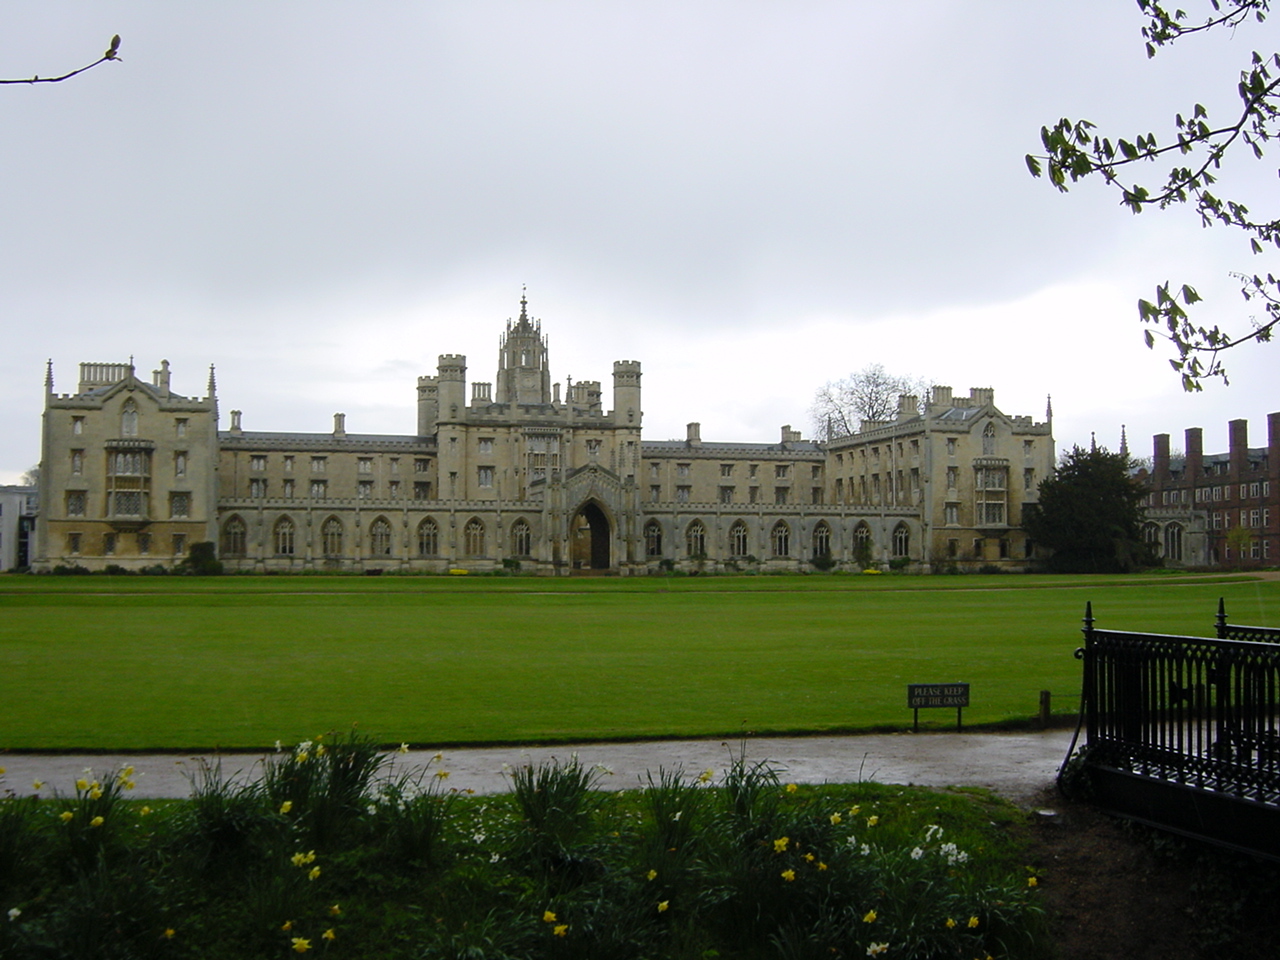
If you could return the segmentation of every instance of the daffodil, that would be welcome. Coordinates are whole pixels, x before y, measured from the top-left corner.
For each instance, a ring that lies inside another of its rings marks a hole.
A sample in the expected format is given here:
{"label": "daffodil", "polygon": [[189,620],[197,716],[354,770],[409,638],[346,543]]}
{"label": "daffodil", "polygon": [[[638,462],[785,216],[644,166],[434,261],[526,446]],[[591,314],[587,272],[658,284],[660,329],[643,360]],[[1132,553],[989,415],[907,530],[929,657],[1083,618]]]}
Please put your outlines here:
{"label": "daffodil", "polygon": [[[295,758],[298,763],[304,763],[308,761],[310,754],[306,751],[302,751],[297,754]],[[309,949],[309,945],[308,947],[304,949]]]}
{"label": "daffodil", "polygon": [[90,827],[94,828],[99,827],[104,823],[104,818],[101,816],[96,816],[90,820]]}
{"label": "daffodil", "polygon": [[92,800],[99,800],[102,796],[102,792],[99,788],[95,787],[89,793],[89,798]]}
{"label": "daffodil", "polygon": [[873,923],[877,918],[877,912],[873,909],[867,912],[862,919],[864,923]]}
{"label": "daffodil", "polygon": [[127,766],[121,771],[120,776],[123,779],[127,778],[132,777],[135,769],[132,765]]}
{"label": "daffodil", "polygon": [[788,882],[793,882],[796,876],[794,869],[788,869],[781,872],[781,878]]}
{"label": "daffodil", "polygon": [[123,785],[126,790],[131,790],[135,789],[136,783],[131,779],[123,781]]}
{"label": "daffodil", "polygon": [[37,791],[41,789],[44,785],[43,781],[38,780],[34,780],[32,784],[32,788]]}
{"label": "daffodil", "polygon": [[293,923],[291,920],[287,920],[282,924],[280,929],[285,932],[291,931],[293,927]]}
{"label": "daffodil", "polygon": [[333,916],[340,916],[342,912],[341,909],[340,904],[336,903],[328,907],[328,912]]}
{"label": "daffodil", "polygon": [[89,789],[89,783],[84,779],[78,779],[75,784],[76,789],[79,791],[84,791]]}
{"label": "daffodil", "polygon": [[979,925],[979,920],[977,916],[971,916],[968,921],[968,928],[977,928]]}
{"label": "daffodil", "polygon": [[698,782],[703,783],[708,783],[713,779],[714,775],[713,771],[710,769],[706,769],[698,776]]}
{"label": "daffodil", "polygon": [[309,939],[298,937],[294,937],[291,941],[293,950],[300,954],[307,952],[311,949],[311,944]]}
{"label": "daffodil", "polygon": [[1028,878],[1027,883],[1028,887],[1032,887],[1033,888],[1038,886],[1038,877],[1032,876]]}
{"label": "daffodil", "polygon": [[284,800],[280,806],[279,811],[281,815],[287,814],[292,810],[293,802],[289,800]]}
{"label": "daffodil", "polygon": [[552,924],[556,922],[557,918],[556,914],[550,910],[546,910],[544,913],[542,918],[544,923]]}
{"label": "daffodil", "polygon": [[814,854],[810,852],[804,855],[804,859],[808,862],[813,862],[815,858]]}
{"label": "daffodil", "polygon": [[409,751],[409,746],[407,742],[402,742],[398,748],[398,753],[403,754],[407,754]]}
{"label": "daffodil", "polygon": [[60,820],[65,823],[73,819],[74,815],[73,811],[63,811],[59,816]]}
{"label": "daffodil", "polygon": [[322,939],[332,941],[336,939],[336,931],[332,928],[328,928],[322,935]]}
{"label": "daffodil", "polygon": [[842,816],[837,812],[830,815],[830,822],[833,826],[838,825],[842,822]]}
{"label": "daffodil", "polygon": [[868,827],[873,827],[877,825],[879,819],[877,815],[874,815],[867,818],[867,823]]}
{"label": "daffodil", "polygon": [[780,853],[785,851],[789,844],[789,837],[783,836],[773,841],[773,846],[776,853]]}
{"label": "daffodil", "polygon": [[877,956],[887,951],[889,947],[889,943],[876,943],[872,942],[867,949],[867,956]]}
{"label": "daffodil", "polygon": [[325,755],[327,749],[322,745],[318,745],[315,751],[317,757],[321,757]]}
{"label": "daffodil", "polygon": [[566,937],[568,929],[568,924],[558,924],[553,929],[553,934],[558,937]]}
{"label": "daffodil", "polygon": [[828,865],[824,862],[819,861],[816,868],[820,871],[824,871],[828,870]]}
{"label": "daffodil", "polygon": [[16,921],[21,914],[21,910],[17,907],[13,907],[6,913],[10,922]]}
{"label": "daffodil", "polygon": [[948,918],[945,924],[948,929],[953,929],[957,925],[955,920],[952,918]]}
{"label": "daffodil", "polygon": [[438,779],[443,780],[447,779],[450,776],[450,772],[446,770],[440,770],[435,773],[435,777]]}
{"label": "daffodil", "polygon": [[316,880],[321,874],[321,868],[317,866],[311,869],[308,874],[308,879],[312,881]]}
{"label": "daffodil", "polygon": [[655,869],[651,869],[646,873],[647,880],[652,881],[659,875]]}
{"label": "daffodil", "polygon": [[140,808],[139,812],[141,816],[146,816],[150,814],[153,810],[148,806],[145,805]]}
{"label": "daffodil", "polygon": [[661,913],[666,912],[669,908],[669,901],[663,901],[658,903],[657,908],[657,912]]}
{"label": "daffodil", "polygon": [[795,793],[799,787],[794,783],[788,783],[785,787],[786,792],[791,793]]}
{"label": "daffodil", "polygon": [[162,936],[166,939],[172,939],[176,934],[176,930],[173,928],[166,928],[163,932]]}
{"label": "daffodil", "polygon": [[860,811],[860,805],[853,805],[849,810],[849,816],[856,816]]}

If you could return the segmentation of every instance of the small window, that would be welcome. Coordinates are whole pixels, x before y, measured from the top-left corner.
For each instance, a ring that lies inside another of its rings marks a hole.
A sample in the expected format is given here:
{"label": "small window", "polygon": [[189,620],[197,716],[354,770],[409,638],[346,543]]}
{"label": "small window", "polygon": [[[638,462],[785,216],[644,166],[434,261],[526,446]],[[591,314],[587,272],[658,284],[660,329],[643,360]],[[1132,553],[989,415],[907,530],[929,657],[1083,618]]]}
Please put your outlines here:
{"label": "small window", "polygon": [[84,416],[76,416],[72,418],[73,434],[77,436],[83,434],[84,422]]}
{"label": "small window", "polygon": [[372,458],[366,457],[360,457],[357,461],[357,472],[361,474],[372,474],[373,470],[373,462]]}
{"label": "small window", "polygon": [[83,471],[83,450],[72,450],[70,455],[71,457],[71,473],[74,475],[81,475]]}
{"label": "small window", "polygon": [[723,478],[731,477],[733,473],[733,463],[720,464],[720,476]]}
{"label": "small window", "polygon": [[690,474],[690,469],[691,465],[688,463],[678,463],[676,469],[676,473],[678,477],[688,477]]}
{"label": "small window", "polygon": [[811,468],[811,480],[820,480],[822,476],[822,468],[818,465],[813,465]]}
{"label": "small window", "polygon": [[748,474],[749,478],[754,478],[757,476],[758,464],[748,464]]}
{"label": "small window", "polygon": [[775,464],[775,479],[787,479],[789,466],[788,464]]}
{"label": "small window", "polygon": [[67,553],[74,555],[78,555],[81,551],[81,543],[82,535],[79,533],[69,533],[66,538],[67,542]]}
{"label": "small window", "polygon": [[190,494],[185,492],[175,492],[170,494],[170,517],[175,519],[180,518],[186,518],[190,516]]}
{"label": "small window", "polygon": [[326,498],[327,492],[327,482],[323,480],[313,480],[310,484],[310,498],[317,500],[322,500]]}
{"label": "small window", "polygon": [[420,474],[429,472],[431,460],[424,458],[418,458],[414,460],[414,472]]}
{"label": "small window", "polygon": [[956,456],[956,440],[953,436],[946,439],[946,452],[948,456]]}
{"label": "small window", "polygon": [[690,502],[691,496],[691,486],[676,486],[676,501],[680,503],[685,503]]}
{"label": "small window", "polygon": [[361,500],[368,500],[373,498],[374,490],[374,486],[373,481],[359,481],[357,487],[357,498]]}
{"label": "small window", "polygon": [[788,488],[784,487],[774,487],[775,505],[784,505],[788,503]]}
{"label": "small window", "polygon": [[295,481],[291,479],[287,479],[283,481],[282,491],[284,499],[292,499],[295,495]]}
{"label": "small window", "polygon": [[175,477],[185,477],[187,472],[187,451],[177,451],[174,455],[174,473]]}
{"label": "small window", "polygon": [[294,469],[295,456],[290,455],[283,456],[283,468],[286,473],[292,473]]}
{"label": "small window", "polygon": [[587,439],[585,445],[588,456],[597,457],[601,448],[601,440],[597,439]]}
{"label": "small window", "polygon": [[655,503],[661,500],[661,485],[651,485],[649,489],[650,491],[650,501]]}
{"label": "small window", "polygon": [[174,534],[172,537],[172,554],[175,556],[182,556],[186,551],[186,534]]}
{"label": "small window", "polygon": [[121,430],[120,432],[122,437],[136,437],[138,434],[138,411],[136,405],[132,400],[128,400],[125,404],[122,410],[121,417]]}
{"label": "small window", "polygon": [[732,486],[721,486],[719,489],[719,502],[723,504],[731,504],[734,500],[734,494],[735,488]]}
{"label": "small window", "polygon": [[81,517],[85,515],[86,509],[85,505],[86,501],[86,496],[84,492],[68,492],[66,495],[66,515],[69,517]]}
{"label": "small window", "polygon": [[431,486],[430,482],[414,482],[413,487],[413,496],[414,500],[427,500],[431,499]]}
{"label": "small window", "polygon": [[394,480],[389,482],[389,497],[392,499],[398,499],[400,496],[400,482]]}
{"label": "small window", "polygon": [[115,533],[105,533],[103,536],[103,554],[109,556],[116,554],[117,536]]}
{"label": "small window", "polygon": [[393,474],[399,474],[400,470],[400,458],[396,457],[392,457],[389,461],[390,465],[390,472]]}
{"label": "small window", "polygon": [[265,497],[267,490],[267,481],[264,479],[259,479],[255,478],[250,480],[250,497],[256,499]]}
{"label": "small window", "polygon": [[494,467],[490,466],[482,466],[477,468],[477,478],[478,486],[482,488],[492,488],[494,479]]}
{"label": "small window", "polygon": [[650,471],[650,479],[660,479],[661,464],[657,461],[653,461],[649,463]]}
{"label": "small window", "polygon": [[175,421],[175,433],[178,438],[184,438],[187,436],[188,418],[177,418]]}
{"label": "small window", "polygon": [[311,458],[311,472],[317,474],[326,472],[326,457],[316,456]]}
{"label": "small window", "polygon": [[264,455],[253,455],[250,459],[250,464],[251,470],[260,472],[266,470],[267,466],[267,457]]}

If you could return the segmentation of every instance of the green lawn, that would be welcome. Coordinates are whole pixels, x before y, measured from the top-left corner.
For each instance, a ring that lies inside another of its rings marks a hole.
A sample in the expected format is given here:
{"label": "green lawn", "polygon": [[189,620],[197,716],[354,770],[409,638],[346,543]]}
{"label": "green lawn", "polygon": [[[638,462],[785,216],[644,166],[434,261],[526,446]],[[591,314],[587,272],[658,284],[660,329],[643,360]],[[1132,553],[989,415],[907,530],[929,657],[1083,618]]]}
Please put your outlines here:
{"label": "green lawn", "polygon": [[[966,723],[990,723],[1034,715],[1040,689],[1052,690],[1058,712],[1074,710],[1079,692],[1079,628],[1085,602],[1092,599],[1100,627],[1209,635],[1219,595],[1234,622],[1280,625],[1280,583],[1225,577],[763,577],[611,579],[279,577],[153,578],[99,577],[0,577],[0,749],[250,748],[356,724],[382,741],[430,744],[623,738],[862,729],[910,724],[904,688],[910,682],[968,681],[973,694]],[[922,716],[938,727],[955,721],[951,711],[925,711]]]}

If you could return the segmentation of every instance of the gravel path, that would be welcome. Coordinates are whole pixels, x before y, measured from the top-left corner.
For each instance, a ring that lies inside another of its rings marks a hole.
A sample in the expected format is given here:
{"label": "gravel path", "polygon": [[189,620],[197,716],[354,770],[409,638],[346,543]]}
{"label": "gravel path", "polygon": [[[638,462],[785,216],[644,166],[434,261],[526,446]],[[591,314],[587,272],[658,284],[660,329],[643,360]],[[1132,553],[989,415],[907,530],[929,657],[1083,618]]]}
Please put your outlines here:
{"label": "gravel path", "polygon": [[[801,783],[844,782],[863,780],[939,787],[957,785],[985,787],[1008,799],[1024,803],[1052,781],[1069,745],[1072,730],[1052,730],[1032,733],[908,733],[854,736],[753,738],[745,742],[747,759],[772,761],[784,780]],[[690,777],[710,768],[719,775],[740,746],[737,741],[685,740],[526,747],[493,747],[444,750],[442,760],[432,763],[436,751],[414,750],[393,757],[397,768],[432,765],[432,770],[448,770],[450,787],[484,794],[507,790],[506,770],[522,764],[575,755],[584,763],[607,769],[600,786],[619,790],[636,786],[648,771],[681,767]],[[147,754],[77,755],[21,754],[0,756],[0,767],[6,768],[0,788],[30,794],[34,780],[44,782],[39,793],[48,797],[54,789],[67,794],[87,767],[99,774],[132,765],[137,786],[131,795],[138,798],[181,798],[190,794],[189,774],[197,768],[199,755]],[[223,772],[256,776],[262,766],[260,755],[233,754],[221,756]]]}

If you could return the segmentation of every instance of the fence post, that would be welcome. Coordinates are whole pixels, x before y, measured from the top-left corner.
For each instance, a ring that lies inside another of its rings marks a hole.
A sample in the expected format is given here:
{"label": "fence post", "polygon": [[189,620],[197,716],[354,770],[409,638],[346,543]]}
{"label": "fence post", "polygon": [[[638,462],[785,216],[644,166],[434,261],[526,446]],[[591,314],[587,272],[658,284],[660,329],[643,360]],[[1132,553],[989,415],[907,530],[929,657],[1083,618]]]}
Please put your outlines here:
{"label": "fence post", "polygon": [[1051,691],[1047,690],[1041,690],[1039,696],[1039,721],[1041,728],[1046,728],[1049,726],[1051,717]]}

